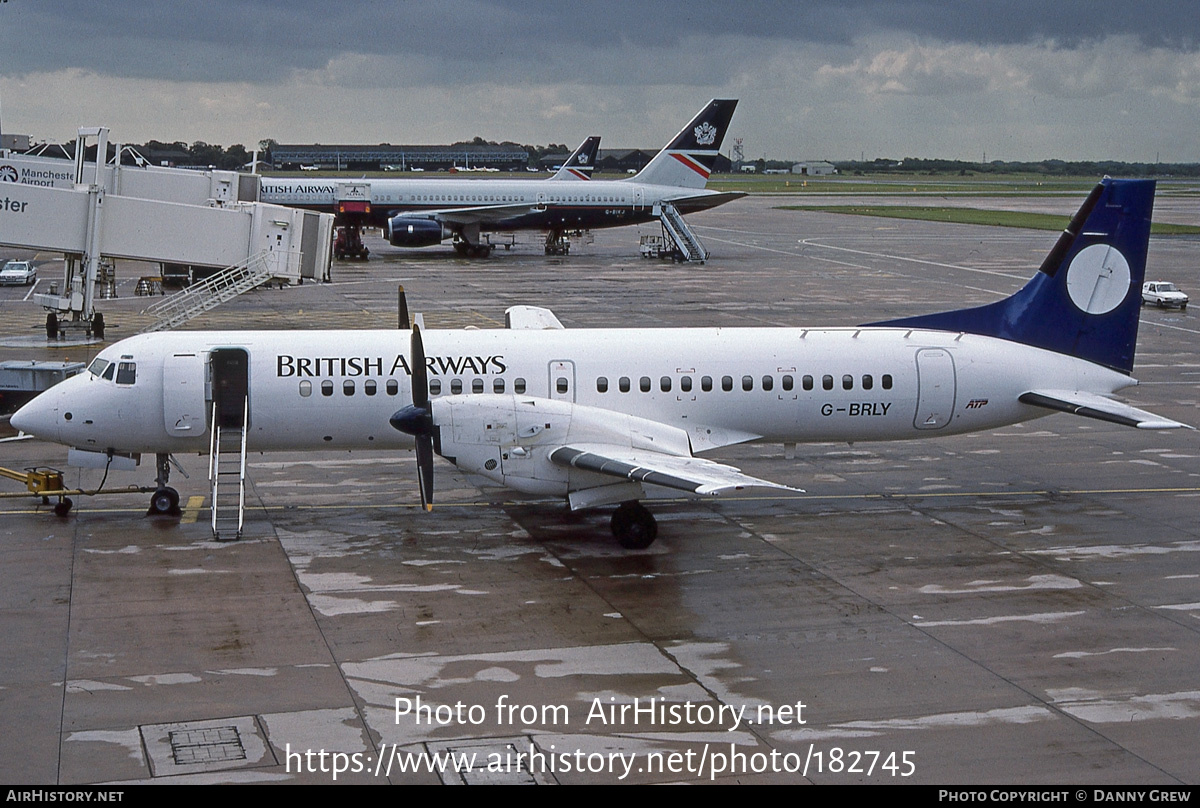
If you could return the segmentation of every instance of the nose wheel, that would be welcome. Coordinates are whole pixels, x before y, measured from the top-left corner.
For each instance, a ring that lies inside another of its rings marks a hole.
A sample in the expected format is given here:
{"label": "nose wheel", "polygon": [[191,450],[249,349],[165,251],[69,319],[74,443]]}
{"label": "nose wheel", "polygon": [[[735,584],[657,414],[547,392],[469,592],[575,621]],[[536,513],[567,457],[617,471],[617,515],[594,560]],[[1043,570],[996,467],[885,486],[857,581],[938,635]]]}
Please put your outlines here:
{"label": "nose wheel", "polygon": [[156,516],[178,516],[182,513],[179,507],[179,494],[174,488],[164,487],[155,491],[151,498],[147,515]]}
{"label": "nose wheel", "polygon": [[653,515],[638,501],[629,501],[619,505],[612,517],[611,524],[612,533],[622,547],[626,549],[646,549],[655,541],[657,534],[657,524]]}
{"label": "nose wheel", "polygon": [[180,516],[182,512],[179,507],[179,494],[177,490],[167,485],[170,474],[170,454],[160,453],[156,455],[156,489],[151,498],[147,516]]}

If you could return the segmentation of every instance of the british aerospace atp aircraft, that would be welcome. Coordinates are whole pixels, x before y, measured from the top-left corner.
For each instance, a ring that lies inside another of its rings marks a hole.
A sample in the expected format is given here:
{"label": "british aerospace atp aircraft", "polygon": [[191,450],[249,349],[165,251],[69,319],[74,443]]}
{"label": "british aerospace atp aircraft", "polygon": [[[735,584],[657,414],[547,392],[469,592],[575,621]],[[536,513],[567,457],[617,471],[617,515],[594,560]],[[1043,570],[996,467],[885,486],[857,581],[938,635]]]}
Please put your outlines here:
{"label": "british aerospace atp aircraft", "polygon": [[244,452],[416,448],[421,500],[432,507],[434,453],[469,473],[526,494],[565,497],[573,510],[617,504],[610,527],[627,548],[647,547],[657,535],[655,519],[639,500],[667,489],[703,497],[785,487],[701,456],[734,444],[918,439],[991,429],[1060,411],[1149,430],[1187,426],[1114,400],[1110,395],[1137,382],[1131,378],[1155,182],[1105,179],[1089,195],[1031,281],[1005,300],[985,306],[847,328],[565,329],[546,308],[513,307],[505,329],[404,331],[171,332],[134,336],[104,349],[85,372],[43,393],[11,417],[13,427],[103,458],[115,454],[155,453],[159,475],[151,510],[168,511],[179,495],[167,487],[170,455],[208,451],[210,432],[232,427],[244,435]]}
{"label": "british aerospace atp aircraft", "polygon": [[[621,226],[655,221],[666,204],[682,214],[711,208],[745,195],[737,192],[724,193],[705,189],[738,101],[713,99],[637,175],[619,180],[592,180],[587,183],[552,182],[544,180],[371,179],[371,224],[380,226],[393,246],[415,248],[435,245],[449,237],[462,255],[481,256],[489,254],[491,247],[481,240],[481,232],[547,231],[547,253],[553,250],[567,231]],[[270,179],[262,182],[261,202],[335,211],[336,183],[297,179]],[[578,159],[568,162],[553,179],[578,179],[583,164]]]}

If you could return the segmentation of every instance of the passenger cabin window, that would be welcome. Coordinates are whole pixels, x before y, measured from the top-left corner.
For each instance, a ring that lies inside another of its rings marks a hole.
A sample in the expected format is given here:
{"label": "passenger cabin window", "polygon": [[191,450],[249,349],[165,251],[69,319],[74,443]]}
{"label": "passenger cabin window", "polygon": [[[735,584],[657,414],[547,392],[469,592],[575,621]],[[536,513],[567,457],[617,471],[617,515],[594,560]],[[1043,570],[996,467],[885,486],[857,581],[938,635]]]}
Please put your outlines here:
{"label": "passenger cabin window", "polygon": [[477,378],[472,380],[472,393],[478,394],[482,394],[484,391],[484,380],[481,378]]}
{"label": "passenger cabin window", "polygon": [[804,375],[802,379],[802,385],[804,390],[809,391],[814,390],[814,381],[813,376],[809,375]]}
{"label": "passenger cabin window", "polygon": [[639,389],[643,392],[649,392],[651,388],[651,381],[650,377],[644,376],[639,379]]}
{"label": "passenger cabin window", "polygon": [[334,390],[334,386],[332,380],[326,380],[322,382],[321,389],[322,395],[327,397],[333,395]]}
{"label": "passenger cabin window", "polygon": [[847,374],[842,376],[842,386],[844,390],[849,390],[853,389],[853,375]]}
{"label": "passenger cabin window", "polygon": [[769,375],[762,376],[762,389],[765,391],[771,391],[773,388],[773,377]]}
{"label": "passenger cabin window", "polygon": [[748,375],[742,376],[742,387],[743,391],[753,391],[753,377]]}
{"label": "passenger cabin window", "polygon": [[463,391],[463,384],[461,379],[456,378],[451,380],[450,388],[453,395],[460,395]]}
{"label": "passenger cabin window", "polygon": [[565,377],[557,377],[555,385],[555,389],[558,394],[566,394],[569,389],[568,379]]}
{"label": "passenger cabin window", "polygon": [[713,381],[712,377],[708,376],[703,376],[701,380],[701,385],[702,391],[706,392],[710,392],[713,388]]}
{"label": "passenger cabin window", "polygon": [[429,383],[430,395],[440,395],[442,391],[442,384],[440,379],[431,379]]}
{"label": "passenger cabin window", "polygon": [[386,383],[385,387],[387,395],[392,396],[396,396],[398,393],[398,382],[393,379],[389,379]]}
{"label": "passenger cabin window", "polygon": [[518,378],[514,380],[514,392],[517,394],[524,394],[526,391],[526,380],[522,378]]}
{"label": "passenger cabin window", "polygon": [[680,382],[680,388],[682,392],[690,392],[692,389],[693,381],[691,377],[686,375],[681,377]]}
{"label": "passenger cabin window", "polygon": [[871,390],[873,387],[873,379],[871,375],[867,374],[862,377],[862,386],[864,390]]}
{"label": "passenger cabin window", "polygon": [[119,362],[116,374],[116,383],[119,385],[133,385],[136,381],[136,363],[132,362]]}
{"label": "passenger cabin window", "polygon": [[733,387],[733,380],[731,376],[723,376],[721,382],[722,390],[726,392],[732,391]]}
{"label": "passenger cabin window", "polygon": [[501,394],[505,392],[505,380],[502,378],[497,378],[493,380],[493,392],[497,394]]}
{"label": "passenger cabin window", "polygon": [[668,376],[664,376],[660,378],[660,390],[663,392],[670,392],[672,388],[672,379]]}
{"label": "passenger cabin window", "polygon": [[596,382],[596,386],[597,392],[602,393],[606,393],[608,390],[608,381],[606,377],[598,377]]}
{"label": "passenger cabin window", "polygon": [[784,375],[782,378],[782,386],[783,390],[787,391],[791,391],[794,386],[794,378],[790,375]]}
{"label": "passenger cabin window", "polygon": [[299,384],[299,394],[303,397],[307,397],[311,396],[312,390],[312,385],[310,381],[306,380],[302,380]]}
{"label": "passenger cabin window", "polygon": [[345,380],[343,384],[343,394],[346,396],[353,396],[355,392],[355,385],[354,381],[350,380]]}
{"label": "passenger cabin window", "polygon": [[892,376],[889,374],[884,374],[881,378],[882,388],[888,390],[892,389],[893,383]]}
{"label": "passenger cabin window", "polygon": [[630,381],[629,377],[623,377],[625,376],[619,378],[619,388],[620,392],[624,393],[628,393],[630,390]]}
{"label": "passenger cabin window", "polygon": [[834,381],[832,375],[825,374],[822,378],[822,385],[823,389],[828,391],[833,389]]}
{"label": "passenger cabin window", "polygon": [[363,386],[365,395],[370,396],[376,395],[377,387],[375,380],[366,380]]}

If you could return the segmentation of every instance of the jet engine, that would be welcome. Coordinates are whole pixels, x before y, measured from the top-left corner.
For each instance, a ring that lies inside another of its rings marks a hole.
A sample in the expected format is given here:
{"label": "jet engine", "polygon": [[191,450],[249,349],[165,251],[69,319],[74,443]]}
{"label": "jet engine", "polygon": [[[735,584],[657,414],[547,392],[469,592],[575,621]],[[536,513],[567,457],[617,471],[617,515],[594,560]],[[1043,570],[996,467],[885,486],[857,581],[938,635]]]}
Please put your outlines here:
{"label": "jet engine", "polygon": [[389,243],[398,247],[415,248],[436,245],[451,234],[444,231],[442,225],[434,220],[402,215],[398,215],[388,220],[386,236]]}

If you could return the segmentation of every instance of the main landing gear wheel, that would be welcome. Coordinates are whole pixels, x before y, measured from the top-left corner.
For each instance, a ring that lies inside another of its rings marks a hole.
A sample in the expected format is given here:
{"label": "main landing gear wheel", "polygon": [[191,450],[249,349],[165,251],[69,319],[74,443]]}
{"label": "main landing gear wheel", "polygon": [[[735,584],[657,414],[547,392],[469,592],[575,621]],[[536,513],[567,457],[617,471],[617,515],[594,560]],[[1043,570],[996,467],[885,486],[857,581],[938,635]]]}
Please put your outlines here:
{"label": "main landing gear wheel", "polygon": [[155,491],[151,498],[148,515],[156,516],[160,515],[177,516],[182,515],[179,506],[179,494],[174,488],[166,487]]}
{"label": "main landing gear wheel", "polygon": [[637,501],[630,501],[620,505],[612,515],[611,528],[614,536],[623,548],[632,550],[648,548],[655,540],[657,535],[657,524],[652,514]]}
{"label": "main landing gear wheel", "polygon": [[456,252],[461,256],[469,258],[485,258],[490,257],[494,249],[494,245],[483,243],[471,243],[464,240],[454,241],[453,245]]}

